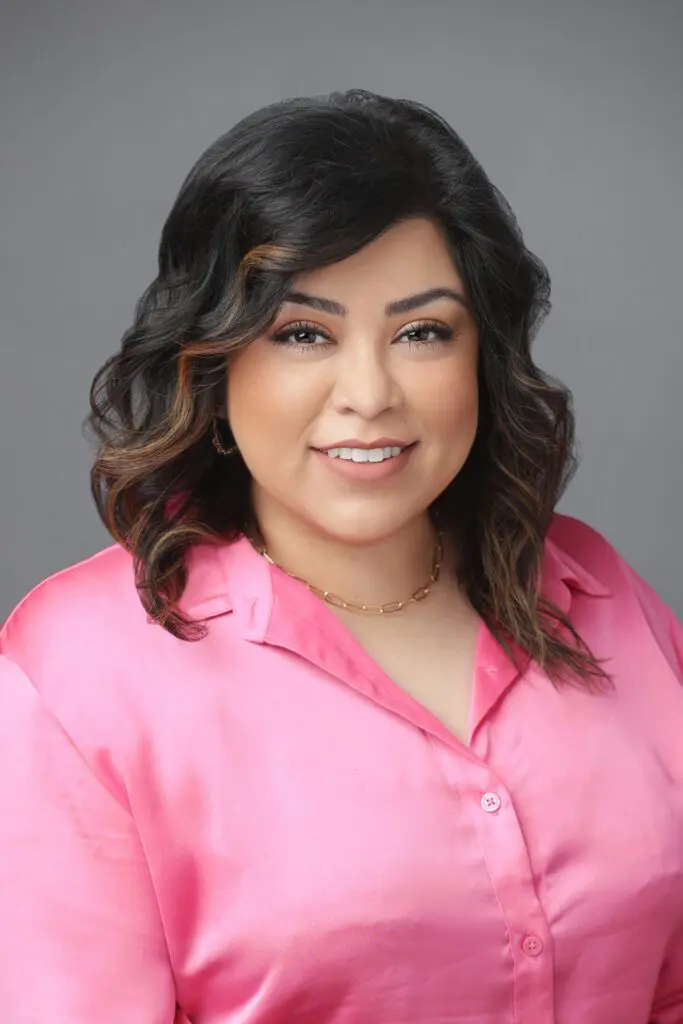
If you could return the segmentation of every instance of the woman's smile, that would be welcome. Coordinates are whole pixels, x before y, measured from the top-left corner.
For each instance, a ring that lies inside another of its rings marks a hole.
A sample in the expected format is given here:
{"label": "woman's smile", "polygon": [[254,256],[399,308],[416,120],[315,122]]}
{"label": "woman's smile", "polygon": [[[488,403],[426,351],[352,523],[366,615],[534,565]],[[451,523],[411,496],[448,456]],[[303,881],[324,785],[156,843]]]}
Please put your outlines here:
{"label": "woman's smile", "polygon": [[404,447],[391,446],[368,449],[344,447],[325,450],[311,449],[325,469],[349,480],[372,483],[396,476],[406,468],[417,444],[417,442]]}

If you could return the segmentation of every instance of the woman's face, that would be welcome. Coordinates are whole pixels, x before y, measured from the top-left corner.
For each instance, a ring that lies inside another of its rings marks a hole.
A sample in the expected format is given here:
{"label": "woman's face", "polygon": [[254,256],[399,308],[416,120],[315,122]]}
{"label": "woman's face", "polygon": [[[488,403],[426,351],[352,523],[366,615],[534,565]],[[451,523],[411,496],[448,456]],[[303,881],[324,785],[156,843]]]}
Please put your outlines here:
{"label": "woman's face", "polygon": [[[477,336],[473,317],[465,304],[463,286],[438,227],[427,219],[414,219],[395,225],[355,255],[331,266],[300,275],[268,332],[230,358],[227,391],[228,418],[236,442],[253,479],[253,498],[258,519],[267,534],[284,517],[344,543],[381,541],[419,517],[460,471],[474,442],[478,417]],[[430,299],[422,294],[436,289],[454,292]]]}

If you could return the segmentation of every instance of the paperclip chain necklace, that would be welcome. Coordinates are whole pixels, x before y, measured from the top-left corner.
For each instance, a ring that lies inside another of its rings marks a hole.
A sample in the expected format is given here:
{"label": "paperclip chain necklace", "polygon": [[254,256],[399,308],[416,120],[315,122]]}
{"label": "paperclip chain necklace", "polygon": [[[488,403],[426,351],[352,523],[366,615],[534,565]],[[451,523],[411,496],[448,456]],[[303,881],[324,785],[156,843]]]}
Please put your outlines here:
{"label": "paperclip chain necklace", "polygon": [[378,605],[360,603],[344,599],[330,592],[315,586],[303,578],[292,573],[270,556],[264,545],[254,544],[259,553],[272,565],[278,568],[292,578],[303,584],[310,590],[329,604],[347,610],[367,614],[381,615],[400,611],[410,604],[424,600],[428,595],[439,577],[441,566],[443,549],[442,532],[437,532],[435,551],[431,572],[427,582],[405,599]]}

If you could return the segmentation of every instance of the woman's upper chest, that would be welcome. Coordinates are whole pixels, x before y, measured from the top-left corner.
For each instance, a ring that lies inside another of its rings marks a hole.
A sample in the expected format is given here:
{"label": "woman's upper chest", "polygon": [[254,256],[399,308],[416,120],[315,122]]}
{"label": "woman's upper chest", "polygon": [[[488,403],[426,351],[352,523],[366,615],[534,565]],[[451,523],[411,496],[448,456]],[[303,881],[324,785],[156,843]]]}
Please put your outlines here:
{"label": "woman's upper chest", "polygon": [[[490,951],[530,936],[544,945],[555,944],[555,968],[576,956],[581,943],[603,930],[643,928],[656,948],[683,914],[671,893],[683,890],[683,757],[616,698],[594,697],[576,690],[559,692],[534,668],[490,694],[486,644],[479,644],[471,706],[487,709],[466,748],[415,699],[351,648],[338,649],[294,636],[289,644],[240,641],[225,621],[199,657],[185,653],[185,685],[194,695],[174,714],[173,693],[179,682],[178,665],[154,732],[129,774],[129,790],[165,918],[170,922],[169,945],[180,976],[187,974],[208,934],[216,937],[222,955],[257,956],[248,969],[266,973],[275,962],[299,963],[304,951],[313,976],[330,977],[343,961],[360,977],[405,961],[416,967],[422,949],[430,953],[424,977],[442,977],[478,943],[484,963]],[[683,698],[667,708],[683,728]]]}
{"label": "woman's upper chest", "polygon": [[386,686],[394,684],[438,719],[449,732],[465,745],[469,744],[478,641],[482,620],[466,601],[446,594],[445,600],[420,603],[394,615],[366,617],[337,610],[341,620],[368,656],[386,677]]}
{"label": "woman's upper chest", "polygon": [[[683,747],[674,739],[683,727],[683,693],[665,680],[651,679],[652,710],[628,699],[629,681],[617,682],[616,692],[602,696],[571,688],[557,690],[533,665],[519,678],[511,667],[506,679],[503,658],[491,667],[487,630],[478,634],[471,701],[473,730],[469,749],[423,703],[394,682],[367,654],[316,639],[311,631],[289,642],[243,642],[224,620],[206,647],[183,648],[184,665],[176,665],[153,730],[129,748],[128,780],[142,828],[152,829],[151,844],[161,841],[165,852],[191,844],[201,864],[203,851],[258,878],[260,867],[297,875],[284,891],[292,894],[325,883],[326,872],[309,875],[305,868],[324,863],[341,884],[362,887],[373,871],[390,886],[407,870],[421,870],[438,879],[437,861],[448,868],[439,884],[469,886],[480,865],[481,836],[491,833],[528,860],[528,869],[539,883],[562,876],[564,885],[548,890],[571,901],[569,879],[604,872],[606,893],[650,889],[683,866]],[[191,697],[176,706],[173,698],[180,684]],[[619,667],[622,674],[633,670],[626,658]]]}

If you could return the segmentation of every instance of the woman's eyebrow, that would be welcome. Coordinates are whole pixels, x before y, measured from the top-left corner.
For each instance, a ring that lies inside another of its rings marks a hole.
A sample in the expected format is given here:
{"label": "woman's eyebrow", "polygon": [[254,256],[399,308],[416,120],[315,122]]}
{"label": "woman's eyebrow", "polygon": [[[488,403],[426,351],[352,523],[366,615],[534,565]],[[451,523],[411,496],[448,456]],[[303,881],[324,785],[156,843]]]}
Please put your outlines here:
{"label": "woman's eyebrow", "polygon": [[[444,287],[437,287],[391,302],[385,308],[385,315],[389,317],[414,310],[442,298],[450,298],[466,308],[468,302],[463,294],[453,289]],[[282,304],[289,302],[308,306],[331,315],[344,316],[348,313],[347,307],[333,300],[324,298],[297,291],[291,291],[285,297]]]}

